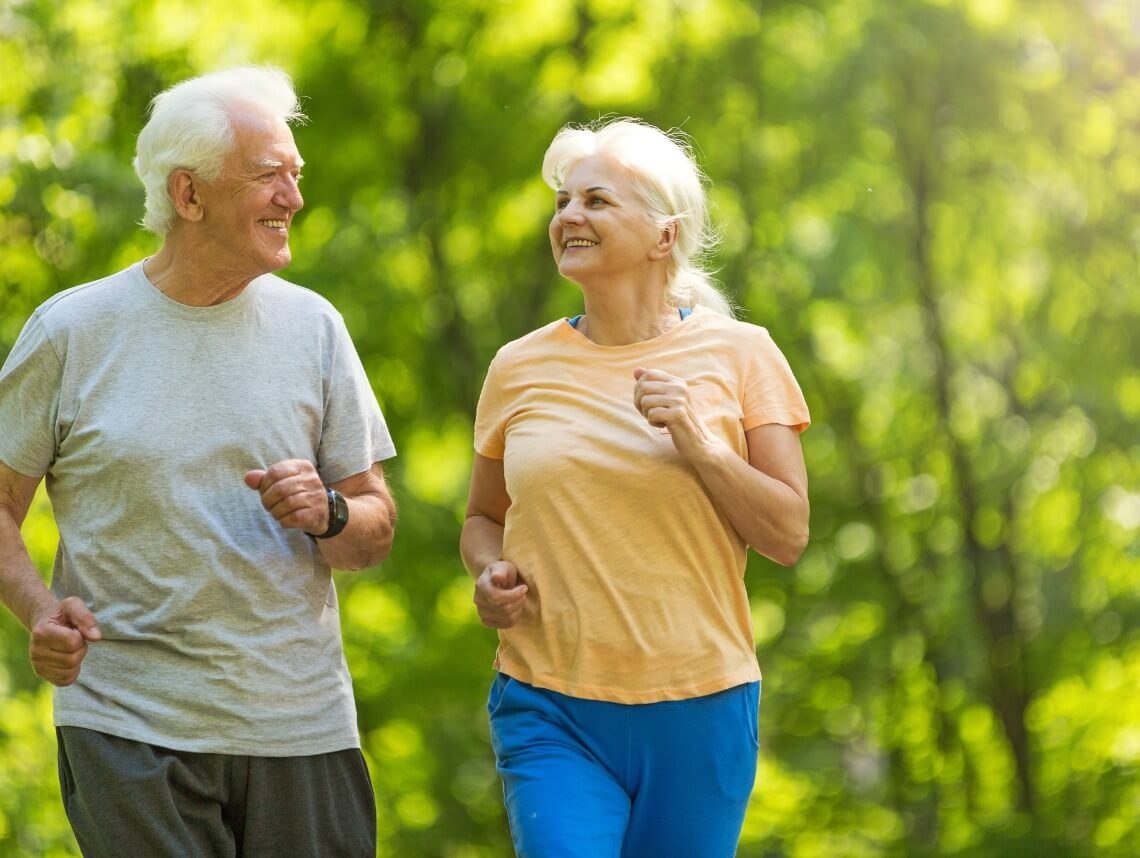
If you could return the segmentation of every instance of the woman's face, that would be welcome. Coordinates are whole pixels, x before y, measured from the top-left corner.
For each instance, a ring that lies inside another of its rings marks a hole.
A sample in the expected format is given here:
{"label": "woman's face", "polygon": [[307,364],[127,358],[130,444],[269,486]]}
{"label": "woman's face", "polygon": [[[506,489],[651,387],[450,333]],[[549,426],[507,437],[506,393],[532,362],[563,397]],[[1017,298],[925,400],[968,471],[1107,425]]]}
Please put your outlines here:
{"label": "woman's face", "polygon": [[560,274],[576,283],[594,277],[612,277],[647,270],[668,255],[668,248],[662,251],[660,241],[663,231],[654,224],[646,207],[634,188],[632,170],[607,155],[592,155],[581,160],[568,171],[562,186],[556,193],[556,206],[549,230],[553,254]]}

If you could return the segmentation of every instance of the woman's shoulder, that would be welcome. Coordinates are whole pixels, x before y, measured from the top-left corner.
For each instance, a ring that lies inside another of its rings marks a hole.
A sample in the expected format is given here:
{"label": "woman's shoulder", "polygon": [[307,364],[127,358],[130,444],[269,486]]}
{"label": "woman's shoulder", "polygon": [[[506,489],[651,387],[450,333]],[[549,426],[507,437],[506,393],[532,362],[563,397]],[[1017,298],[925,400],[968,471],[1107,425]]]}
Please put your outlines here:
{"label": "woman's shoulder", "polygon": [[570,330],[567,318],[561,318],[550,322],[502,345],[497,351],[495,358],[496,364],[521,360],[531,360],[545,355],[560,339],[559,334],[564,333],[559,329],[564,327]]}
{"label": "woman's shoulder", "polygon": [[693,313],[692,319],[698,323],[697,327],[707,331],[714,331],[724,338],[739,342],[750,341],[771,341],[772,338],[767,327],[752,321],[723,315],[713,310],[703,307],[695,307]]}

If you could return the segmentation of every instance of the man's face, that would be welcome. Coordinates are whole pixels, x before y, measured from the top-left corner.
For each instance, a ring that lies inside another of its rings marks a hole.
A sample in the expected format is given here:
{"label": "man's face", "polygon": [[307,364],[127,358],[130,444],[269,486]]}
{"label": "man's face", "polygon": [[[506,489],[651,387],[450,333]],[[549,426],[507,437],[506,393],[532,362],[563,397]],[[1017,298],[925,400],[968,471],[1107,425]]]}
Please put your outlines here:
{"label": "man's face", "polygon": [[226,271],[249,279],[286,267],[291,259],[288,236],[293,217],[304,204],[298,185],[302,161],[289,128],[284,122],[250,113],[234,117],[235,146],[225,160],[221,179],[200,184],[203,207],[203,238],[209,245],[210,258]]}

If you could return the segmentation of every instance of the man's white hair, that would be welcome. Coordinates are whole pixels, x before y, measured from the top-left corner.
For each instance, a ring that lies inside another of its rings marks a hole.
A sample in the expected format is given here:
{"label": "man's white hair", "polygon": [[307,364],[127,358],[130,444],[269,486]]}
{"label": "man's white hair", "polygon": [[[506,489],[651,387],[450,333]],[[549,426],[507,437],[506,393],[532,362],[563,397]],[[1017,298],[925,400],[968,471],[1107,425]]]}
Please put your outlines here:
{"label": "man's white hair", "polygon": [[133,165],[146,190],[143,227],[159,235],[165,235],[174,223],[175,212],[169,189],[169,176],[176,169],[191,170],[207,181],[215,181],[221,176],[225,159],[236,142],[231,118],[237,113],[247,111],[289,123],[303,122],[305,117],[289,76],[283,70],[270,66],[242,66],[206,74],[178,83],[156,96],[151,102],[149,120],[139,135]]}

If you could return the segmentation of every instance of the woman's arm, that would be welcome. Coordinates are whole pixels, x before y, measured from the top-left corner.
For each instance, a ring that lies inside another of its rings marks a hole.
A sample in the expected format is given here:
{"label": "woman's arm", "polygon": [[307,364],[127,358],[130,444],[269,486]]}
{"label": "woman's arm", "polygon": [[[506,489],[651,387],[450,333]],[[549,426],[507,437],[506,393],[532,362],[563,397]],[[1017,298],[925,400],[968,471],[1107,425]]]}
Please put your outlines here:
{"label": "woman's arm", "polygon": [[527,589],[514,565],[502,559],[504,521],[511,502],[506,489],[503,462],[476,454],[471,477],[467,512],[460,539],[460,552],[466,568],[475,580],[474,601],[483,624],[492,628],[509,628],[517,622],[524,609]]}
{"label": "woman's arm", "polygon": [[677,452],[696,469],[717,508],[726,516],[740,537],[756,551],[782,565],[790,565],[798,559],[807,544],[809,529],[809,508],[806,467],[797,431],[775,423],[747,430],[748,461],[739,457],[724,441],[710,432],[692,404],[685,380],[656,369],[635,371],[634,404],[652,425],[668,428]]}

